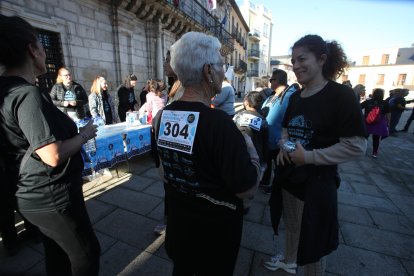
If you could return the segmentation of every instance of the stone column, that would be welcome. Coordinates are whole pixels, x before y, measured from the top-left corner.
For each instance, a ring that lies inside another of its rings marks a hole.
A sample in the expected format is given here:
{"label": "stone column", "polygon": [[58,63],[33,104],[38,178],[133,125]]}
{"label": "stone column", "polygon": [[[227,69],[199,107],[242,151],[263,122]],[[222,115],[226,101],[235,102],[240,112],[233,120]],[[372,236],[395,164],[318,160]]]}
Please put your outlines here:
{"label": "stone column", "polygon": [[163,54],[162,31],[162,27],[161,29],[162,24],[161,23],[159,19],[156,25],[157,30],[156,45],[156,71],[157,79],[162,80],[164,76],[163,61]]}

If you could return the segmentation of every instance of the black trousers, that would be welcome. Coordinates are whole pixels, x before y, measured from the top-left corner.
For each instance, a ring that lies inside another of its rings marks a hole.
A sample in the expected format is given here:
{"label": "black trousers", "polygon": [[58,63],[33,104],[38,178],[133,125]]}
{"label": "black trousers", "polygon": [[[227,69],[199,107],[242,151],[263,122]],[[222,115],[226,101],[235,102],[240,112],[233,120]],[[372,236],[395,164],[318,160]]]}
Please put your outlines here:
{"label": "black trousers", "polygon": [[373,147],[373,153],[377,153],[379,148],[381,137],[377,135],[372,135]]}
{"label": "black trousers", "polygon": [[3,244],[7,250],[10,250],[17,246],[18,241],[17,234],[17,230],[15,226],[15,216],[14,212],[15,206],[13,198],[15,196],[13,195],[9,197],[3,189],[1,189],[0,200],[0,231],[2,238]]}
{"label": "black trousers", "polygon": [[212,275],[229,276],[233,275],[241,240],[243,224],[242,204],[241,200],[237,204],[236,210],[232,210],[228,207],[213,205],[209,200],[198,198],[183,194],[168,185],[168,211],[165,247],[168,255],[172,260],[174,265],[173,272],[173,276],[202,275]]}
{"label": "black trousers", "polygon": [[71,200],[71,204],[66,208],[50,212],[39,212],[35,213],[29,212],[22,212],[26,219],[38,227],[43,234],[45,251],[46,269],[48,275],[54,275],[58,276],[69,275],[83,275],[87,276],[99,274],[100,245],[92,227],[86,208],[81,189]]}

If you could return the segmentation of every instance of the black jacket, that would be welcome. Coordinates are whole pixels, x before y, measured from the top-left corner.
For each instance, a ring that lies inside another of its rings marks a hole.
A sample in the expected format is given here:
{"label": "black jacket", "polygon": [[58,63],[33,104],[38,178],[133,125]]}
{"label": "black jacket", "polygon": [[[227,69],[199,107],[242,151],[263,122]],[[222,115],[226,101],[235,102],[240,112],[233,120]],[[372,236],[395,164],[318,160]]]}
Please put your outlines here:
{"label": "black jacket", "polygon": [[86,113],[85,108],[89,107],[88,106],[88,97],[86,92],[81,85],[73,81],[71,86],[70,91],[74,92],[77,104],[76,106],[71,106],[65,107],[63,103],[65,100],[65,93],[70,90],[61,83],[56,83],[51,90],[50,95],[53,101],[54,105],[58,107],[62,112],[66,113],[69,111],[75,111],[79,119],[84,118]]}

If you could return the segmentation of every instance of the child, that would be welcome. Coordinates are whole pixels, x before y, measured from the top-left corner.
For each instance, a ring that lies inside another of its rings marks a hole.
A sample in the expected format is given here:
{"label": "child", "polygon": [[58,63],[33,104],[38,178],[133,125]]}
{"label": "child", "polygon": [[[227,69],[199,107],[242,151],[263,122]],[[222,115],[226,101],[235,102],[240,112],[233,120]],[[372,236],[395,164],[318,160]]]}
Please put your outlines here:
{"label": "child", "polygon": [[[266,163],[268,151],[268,125],[265,118],[259,113],[264,100],[260,93],[256,91],[250,91],[244,98],[243,102],[245,110],[236,114],[233,120],[236,124],[238,128],[241,132],[244,132],[250,136],[258,154],[261,166],[261,172],[263,173],[266,168]],[[244,212],[246,215],[250,208],[249,201],[244,201]]]}

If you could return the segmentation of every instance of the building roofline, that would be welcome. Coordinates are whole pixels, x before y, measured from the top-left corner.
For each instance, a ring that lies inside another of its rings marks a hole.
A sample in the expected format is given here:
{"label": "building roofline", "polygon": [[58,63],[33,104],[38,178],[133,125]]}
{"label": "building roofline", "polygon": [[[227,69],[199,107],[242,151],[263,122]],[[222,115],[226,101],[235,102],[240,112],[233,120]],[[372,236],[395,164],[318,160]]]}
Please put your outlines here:
{"label": "building roofline", "polygon": [[236,2],[234,1],[236,0],[231,0],[229,1],[236,13],[239,17],[240,20],[246,29],[248,33],[249,31],[250,33],[250,29],[243,16]]}

